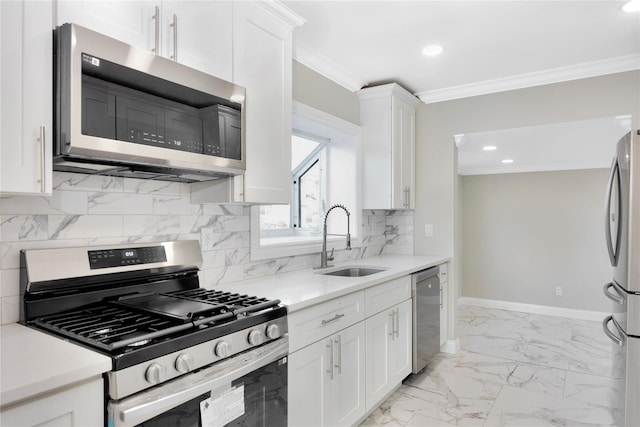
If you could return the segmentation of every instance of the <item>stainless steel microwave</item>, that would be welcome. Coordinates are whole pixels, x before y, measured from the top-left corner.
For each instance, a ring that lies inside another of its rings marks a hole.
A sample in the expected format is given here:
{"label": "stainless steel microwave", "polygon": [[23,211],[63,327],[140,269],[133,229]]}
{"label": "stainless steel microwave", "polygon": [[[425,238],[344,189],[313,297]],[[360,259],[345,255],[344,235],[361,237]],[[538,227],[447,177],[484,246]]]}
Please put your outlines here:
{"label": "stainless steel microwave", "polygon": [[144,50],[137,48],[74,24],[64,24],[54,30],[54,85],[55,89],[54,124],[54,170],[186,182],[204,181],[245,173],[244,106],[246,92],[244,88]]}

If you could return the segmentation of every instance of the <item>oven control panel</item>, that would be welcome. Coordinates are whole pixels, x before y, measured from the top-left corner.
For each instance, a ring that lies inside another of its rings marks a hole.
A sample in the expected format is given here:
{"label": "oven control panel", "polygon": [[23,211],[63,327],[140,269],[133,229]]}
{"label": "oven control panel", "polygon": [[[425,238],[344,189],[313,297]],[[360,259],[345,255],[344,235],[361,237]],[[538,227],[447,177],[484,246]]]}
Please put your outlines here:
{"label": "oven control panel", "polygon": [[133,265],[163,262],[167,261],[166,253],[164,246],[154,246],[152,247],[126,248],[120,249],[94,250],[88,251],[89,264],[91,269],[95,269]]}

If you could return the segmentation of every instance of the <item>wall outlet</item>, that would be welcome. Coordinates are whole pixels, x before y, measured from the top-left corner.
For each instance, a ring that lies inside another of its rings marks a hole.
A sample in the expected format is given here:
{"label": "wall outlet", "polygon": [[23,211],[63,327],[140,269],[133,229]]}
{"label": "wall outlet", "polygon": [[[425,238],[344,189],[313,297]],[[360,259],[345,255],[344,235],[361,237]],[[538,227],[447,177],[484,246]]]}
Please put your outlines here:
{"label": "wall outlet", "polygon": [[433,237],[433,224],[425,224],[425,237]]}
{"label": "wall outlet", "polygon": [[555,289],[555,295],[558,296],[562,296],[563,294],[563,288],[560,286],[556,286]]}

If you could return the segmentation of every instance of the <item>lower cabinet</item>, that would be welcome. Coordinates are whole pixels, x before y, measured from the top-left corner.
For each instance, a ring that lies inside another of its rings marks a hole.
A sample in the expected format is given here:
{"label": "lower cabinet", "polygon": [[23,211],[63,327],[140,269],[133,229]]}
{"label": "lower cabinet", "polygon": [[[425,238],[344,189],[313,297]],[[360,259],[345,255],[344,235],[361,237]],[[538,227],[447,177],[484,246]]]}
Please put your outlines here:
{"label": "lower cabinet", "polygon": [[411,371],[412,367],[412,308],[411,299],[403,302],[366,319],[366,352],[367,356],[366,365],[366,410],[368,411],[379,404]]}
{"label": "lower cabinet", "polygon": [[365,322],[361,321],[339,332],[295,352],[289,356],[288,404],[289,426],[351,426],[365,414]]}
{"label": "lower cabinet", "polygon": [[0,414],[0,424],[4,426],[54,426],[59,427],[100,426],[104,425],[104,394],[102,378],[97,378],[88,382],[69,388],[26,401],[2,410]]}

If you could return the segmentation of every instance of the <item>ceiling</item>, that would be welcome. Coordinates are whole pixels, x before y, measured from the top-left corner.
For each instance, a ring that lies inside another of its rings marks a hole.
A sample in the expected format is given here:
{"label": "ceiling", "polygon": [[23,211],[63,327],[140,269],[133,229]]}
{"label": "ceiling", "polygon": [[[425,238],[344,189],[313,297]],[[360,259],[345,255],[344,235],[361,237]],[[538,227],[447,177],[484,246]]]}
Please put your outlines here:
{"label": "ceiling", "polygon": [[[472,175],[540,171],[609,168],[617,141],[630,130],[631,116],[618,116],[553,124],[456,135],[455,139],[458,146],[458,174],[463,175]],[[496,147],[491,151],[484,151],[483,147]],[[512,159],[512,163],[501,163],[506,159]]]}
{"label": "ceiling", "polygon": [[[304,18],[307,22],[294,30],[294,58],[309,67],[351,90],[392,81],[400,84],[427,103],[636,69],[640,69],[640,14],[621,12],[624,1],[520,1],[461,1],[282,1],[285,5]],[[437,57],[425,57],[420,50],[429,43],[439,43],[445,51]]]}
{"label": "ceiling", "polygon": [[[640,13],[626,13],[621,10],[626,1],[543,0],[539,1],[510,0],[496,1],[287,1],[282,3],[307,21],[294,30],[294,59],[353,92],[367,86],[393,82],[399,83],[426,103],[430,103],[620,72],[640,69]],[[630,127],[629,119],[611,117],[593,120],[479,133],[459,136],[459,173],[476,174],[608,167],[615,143]],[[443,53],[435,57],[424,56],[421,52],[424,45],[436,43],[444,47]],[[499,147],[495,152],[483,152],[481,147],[490,143]],[[515,161],[505,166],[500,161],[508,157]]]}

